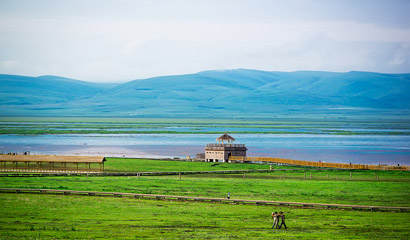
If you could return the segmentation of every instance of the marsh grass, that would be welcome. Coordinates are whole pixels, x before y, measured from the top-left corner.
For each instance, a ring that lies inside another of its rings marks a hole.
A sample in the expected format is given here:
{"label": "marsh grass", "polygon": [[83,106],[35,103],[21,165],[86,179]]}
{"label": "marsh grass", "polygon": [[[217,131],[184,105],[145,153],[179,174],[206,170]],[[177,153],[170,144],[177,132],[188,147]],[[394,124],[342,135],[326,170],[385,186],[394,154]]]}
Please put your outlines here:
{"label": "marsh grass", "polygon": [[[33,129],[11,128],[4,128],[0,129],[0,134],[32,135],[55,134],[221,134],[221,131],[204,131],[198,132],[198,129],[194,130],[190,128],[190,131],[177,131],[161,130],[161,128],[157,130],[145,130],[142,128],[139,130],[131,129],[133,130],[107,130],[102,127],[99,129],[90,129],[86,130],[82,129]],[[284,130],[280,131],[258,131],[256,127],[254,131],[229,131],[230,134],[314,134],[343,135],[410,135],[410,132],[406,131],[402,132],[395,131],[367,132],[344,131],[326,130],[320,130],[316,132],[302,131],[288,131]]]}
{"label": "marsh grass", "polygon": [[[352,119],[347,122],[336,120],[298,119],[274,119],[270,120],[258,119],[159,119],[142,118],[140,119],[128,118],[44,118],[38,117],[26,118],[0,117],[0,134],[23,134],[28,135],[51,134],[199,134],[221,134],[220,128],[223,128],[234,134],[319,134],[342,135],[409,135],[410,124],[408,122],[399,120],[378,120],[377,123],[371,121],[355,120]],[[168,128],[184,128],[175,131]],[[357,129],[363,129],[358,132]]]}

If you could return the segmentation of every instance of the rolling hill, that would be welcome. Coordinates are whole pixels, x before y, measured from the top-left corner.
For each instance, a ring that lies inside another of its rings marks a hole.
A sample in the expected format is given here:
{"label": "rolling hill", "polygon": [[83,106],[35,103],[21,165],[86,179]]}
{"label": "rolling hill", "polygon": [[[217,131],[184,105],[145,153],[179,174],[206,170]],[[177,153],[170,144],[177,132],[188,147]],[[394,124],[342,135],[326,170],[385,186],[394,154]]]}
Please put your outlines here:
{"label": "rolling hill", "polygon": [[243,69],[218,71],[205,71],[194,74],[167,76],[136,80],[121,84],[98,84],[52,76],[30,77],[7,75],[0,75],[0,116],[71,116],[144,117],[239,118],[263,118],[297,116],[336,117],[363,116],[387,116],[408,117],[410,113],[410,74],[389,74],[366,72],[348,72],[344,73],[304,71],[294,72],[273,72]]}

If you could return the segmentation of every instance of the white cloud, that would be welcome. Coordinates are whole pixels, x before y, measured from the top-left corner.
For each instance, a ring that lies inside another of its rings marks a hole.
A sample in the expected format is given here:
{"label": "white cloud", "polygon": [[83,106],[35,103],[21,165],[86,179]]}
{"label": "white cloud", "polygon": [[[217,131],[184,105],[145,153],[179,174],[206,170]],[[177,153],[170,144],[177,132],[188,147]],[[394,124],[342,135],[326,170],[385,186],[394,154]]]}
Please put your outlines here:
{"label": "white cloud", "polygon": [[[15,6],[17,10],[4,7],[0,12],[0,72],[25,75],[40,75],[51,74],[93,81],[123,81],[154,76],[172,74],[181,74],[211,69],[247,68],[290,71],[306,69],[311,70],[338,71],[360,70],[386,72],[410,72],[409,60],[410,27],[405,27],[396,20],[393,13],[386,13],[374,6],[368,9],[354,8],[355,4],[350,1],[346,4],[338,1],[334,6],[326,1],[308,1],[293,2],[281,1],[198,1],[159,2],[155,1],[124,1],[119,4],[108,1],[75,1],[62,5],[53,1],[40,2],[38,6],[26,9]],[[386,21],[385,25],[376,18],[377,14]],[[401,19],[406,18],[399,12],[396,18]],[[334,10],[335,5],[344,15]],[[354,14],[367,13],[361,17]],[[319,11],[318,6],[322,6],[324,11]],[[405,9],[409,4],[402,4]],[[362,3],[356,6],[364,7]]]}
{"label": "white cloud", "polygon": [[393,58],[389,62],[390,65],[397,66],[408,66],[408,65],[410,62],[410,42],[405,43],[399,45],[401,46],[394,52]]}
{"label": "white cloud", "polygon": [[1,68],[6,69],[12,69],[18,66],[18,62],[14,60],[4,60],[0,62],[0,64]]}

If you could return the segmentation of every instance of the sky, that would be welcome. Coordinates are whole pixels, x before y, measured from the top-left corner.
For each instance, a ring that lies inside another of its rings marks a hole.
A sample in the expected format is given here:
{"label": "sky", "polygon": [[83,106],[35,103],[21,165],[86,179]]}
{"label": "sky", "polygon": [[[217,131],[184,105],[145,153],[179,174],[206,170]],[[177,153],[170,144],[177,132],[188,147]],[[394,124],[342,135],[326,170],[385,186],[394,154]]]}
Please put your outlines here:
{"label": "sky", "polygon": [[365,71],[391,73],[410,73],[410,0],[169,0],[72,0],[68,1],[48,0],[0,0],[0,73],[31,76],[54,75],[94,82],[121,82],[158,76],[194,73],[207,70],[219,70],[243,68],[271,71],[294,71],[303,70],[344,72],[351,71]]}

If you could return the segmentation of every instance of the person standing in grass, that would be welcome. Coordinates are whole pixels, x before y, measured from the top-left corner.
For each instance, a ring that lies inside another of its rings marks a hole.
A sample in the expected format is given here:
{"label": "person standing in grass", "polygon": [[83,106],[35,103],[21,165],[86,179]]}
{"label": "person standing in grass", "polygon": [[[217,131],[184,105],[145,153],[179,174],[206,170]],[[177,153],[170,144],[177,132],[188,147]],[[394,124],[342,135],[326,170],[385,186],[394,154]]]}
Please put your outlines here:
{"label": "person standing in grass", "polygon": [[279,214],[279,215],[281,219],[281,223],[279,227],[279,230],[282,226],[283,224],[286,230],[287,228],[287,227],[285,223],[285,215],[281,210]]}
{"label": "person standing in grass", "polygon": [[271,215],[274,220],[273,224],[272,229],[275,228],[275,225],[277,229],[278,227],[279,217],[277,212],[273,212],[275,213],[272,212],[272,214],[273,215]]}

